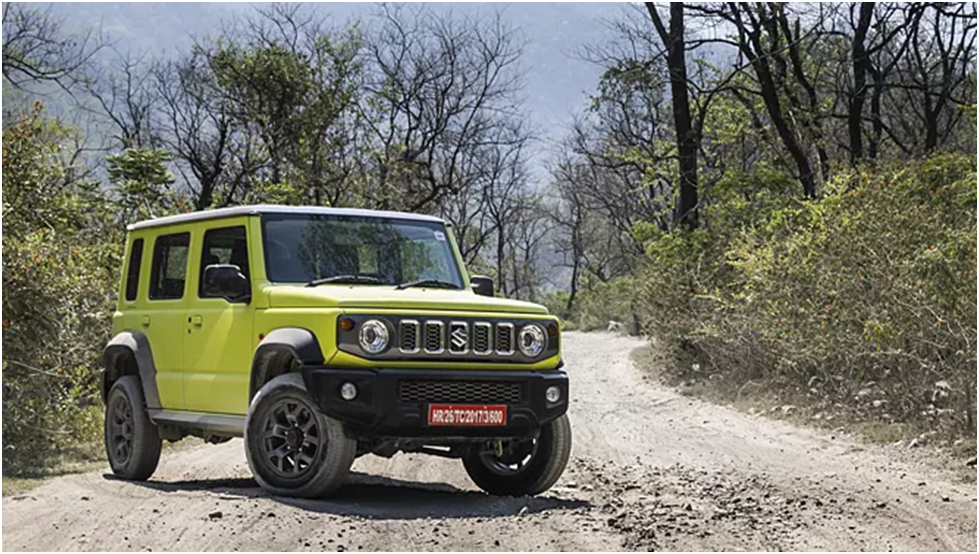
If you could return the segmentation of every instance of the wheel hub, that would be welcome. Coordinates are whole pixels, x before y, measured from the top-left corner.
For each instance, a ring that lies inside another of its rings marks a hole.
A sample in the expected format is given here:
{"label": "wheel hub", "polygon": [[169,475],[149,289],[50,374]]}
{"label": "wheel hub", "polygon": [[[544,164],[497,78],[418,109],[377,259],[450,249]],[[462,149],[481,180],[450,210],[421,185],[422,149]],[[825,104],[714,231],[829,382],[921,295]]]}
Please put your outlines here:
{"label": "wheel hub", "polygon": [[293,427],[286,430],[284,434],[285,434],[286,443],[290,449],[295,449],[302,445],[304,437],[303,431],[297,427]]}

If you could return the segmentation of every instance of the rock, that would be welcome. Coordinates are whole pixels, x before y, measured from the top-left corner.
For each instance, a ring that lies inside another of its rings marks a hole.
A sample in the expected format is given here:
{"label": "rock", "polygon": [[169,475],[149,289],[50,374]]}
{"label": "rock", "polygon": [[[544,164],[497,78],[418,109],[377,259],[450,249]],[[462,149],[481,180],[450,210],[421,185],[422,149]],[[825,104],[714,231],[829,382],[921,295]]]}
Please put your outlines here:
{"label": "rock", "polygon": [[919,438],[915,438],[910,441],[908,445],[909,448],[916,448],[922,446],[926,444],[926,440]]}
{"label": "rock", "polygon": [[494,546],[500,547],[500,541],[498,540],[494,540]]}
{"label": "rock", "polygon": [[519,516],[523,516],[527,514],[528,512],[529,511],[527,506],[523,506],[519,511],[517,515]]}
{"label": "rock", "polygon": [[209,513],[208,516],[211,519],[219,519],[223,517],[223,513],[220,511],[216,511]]}
{"label": "rock", "polygon": [[943,502],[950,502],[950,497],[945,495],[944,494],[941,498]]}
{"label": "rock", "polygon": [[966,465],[969,466],[973,466],[973,467],[977,465],[977,459],[976,457],[972,457],[972,458],[966,461]]}
{"label": "rock", "polygon": [[590,491],[594,490],[594,487],[591,485],[586,484],[581,486],[581,490],[586,491]]}
{"label": "rock", "polygon": [[608,324],[607,331],[607,332],[611,332],[620,331],[622,327],[622,326],[621,322],[610,320]]}

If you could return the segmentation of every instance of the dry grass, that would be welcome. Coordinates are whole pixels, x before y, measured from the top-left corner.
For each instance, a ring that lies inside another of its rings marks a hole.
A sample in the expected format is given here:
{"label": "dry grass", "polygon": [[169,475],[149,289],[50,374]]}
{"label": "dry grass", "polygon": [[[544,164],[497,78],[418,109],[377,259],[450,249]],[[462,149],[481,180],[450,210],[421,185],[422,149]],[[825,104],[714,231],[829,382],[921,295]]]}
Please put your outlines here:
{"label": "dry grass", "polygon": [[[654,342],[635,349],[630,356],[640,369],[665,384],[674,388],[681,394],[728,406],[746,413],[762,415],[769,418],[854,436],[872,444],[890,444],[909,441],[919,437],[920,430],[906,424],[866,419],[847,406],[828,406],[820,400],[793,393],[770,382],[760,381],[732,382],[731,375],[711,374],[694,370],[695,361],[674,358],[664,352]],[[949,448],[955,457],[975,456],[976,440],[962,440],[955,442],[949,440],[936,443]]]}

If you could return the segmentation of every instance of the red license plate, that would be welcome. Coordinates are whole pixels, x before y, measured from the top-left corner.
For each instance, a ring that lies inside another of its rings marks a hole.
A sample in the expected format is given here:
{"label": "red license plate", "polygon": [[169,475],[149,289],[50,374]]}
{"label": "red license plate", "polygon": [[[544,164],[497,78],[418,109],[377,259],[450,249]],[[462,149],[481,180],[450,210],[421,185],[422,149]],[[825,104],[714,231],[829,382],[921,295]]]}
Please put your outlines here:
{"label": "red license plate", "polygon": [[428,412],[428,425],[433,426],[460,426],[464,427],[481,426],[506,426],[507,405],[471,405],[449,404],[430,404]]}

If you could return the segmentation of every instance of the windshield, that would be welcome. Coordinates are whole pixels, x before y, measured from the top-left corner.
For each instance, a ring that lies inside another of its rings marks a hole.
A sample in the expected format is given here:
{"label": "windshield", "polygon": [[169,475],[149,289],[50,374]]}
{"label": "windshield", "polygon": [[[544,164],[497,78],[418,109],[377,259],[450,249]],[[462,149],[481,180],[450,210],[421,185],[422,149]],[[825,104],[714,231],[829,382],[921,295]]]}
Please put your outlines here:
{"label": "windshield", "polygon": [[336,277],[336,282],[353,282],[369,284],[395,285],[418,280],[436,280],[462,287],[462,279],[444,224],[433,222],[365,217],[298,214],[265,214],[263,218],[263,233],[267,276],[271,282],[306,283]]}

